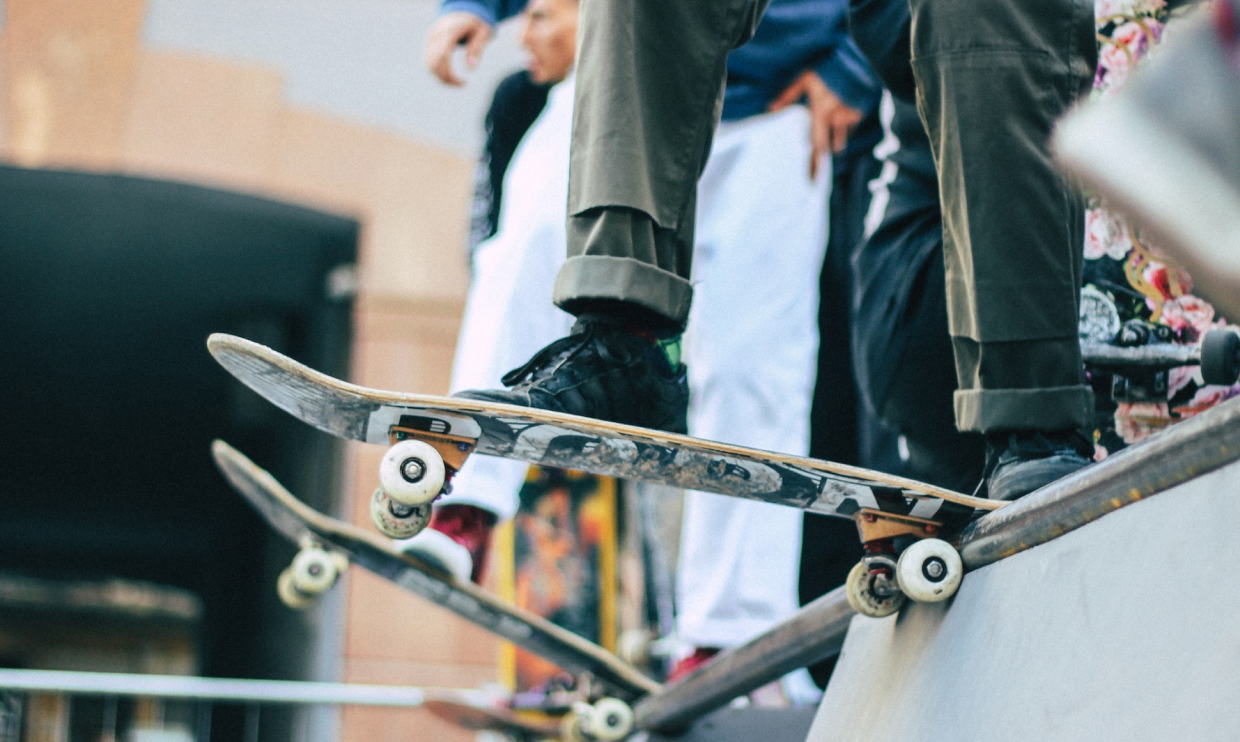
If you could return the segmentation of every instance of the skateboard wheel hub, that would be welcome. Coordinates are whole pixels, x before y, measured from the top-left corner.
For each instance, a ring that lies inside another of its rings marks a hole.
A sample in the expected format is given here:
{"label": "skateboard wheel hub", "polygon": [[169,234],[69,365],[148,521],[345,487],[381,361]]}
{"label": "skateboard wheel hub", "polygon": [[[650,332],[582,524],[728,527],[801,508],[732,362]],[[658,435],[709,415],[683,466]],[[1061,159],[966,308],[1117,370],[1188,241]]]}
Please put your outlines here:
{"label": "skateboard wheel hub", "polygon": [[925,561],[922,566],[923,575],[928,579],[934,582],[941,582],[947,575],[947,565],[939,557],[934,557]]}
{"label": "skateboard wheel hub", "polygon": [[415,483],[420,481],[425,477],[427,469],[425,464],[419,459],[415,458],[406,459],[401,468],[401,473],[405,480],[411,483]]}
{"label": "skateboard wheel hub", "polygon": [[949,543],[938,539],[926,538],[909,545],[900,556],[895,573],[899,589],[910,598],[919,602],[937,602],[952,597],[958,588],[963,574],[963,564],[958,553]]}
{"label": "skateboard wheel hub", "polygon": [[380,464],[380,487],[394,503],[408,507],[421,506],[429,503],[441,494],[447,478],[445,463],[436,449],[426,442],[414,439],[408,439],[397,442],[389,449]]}

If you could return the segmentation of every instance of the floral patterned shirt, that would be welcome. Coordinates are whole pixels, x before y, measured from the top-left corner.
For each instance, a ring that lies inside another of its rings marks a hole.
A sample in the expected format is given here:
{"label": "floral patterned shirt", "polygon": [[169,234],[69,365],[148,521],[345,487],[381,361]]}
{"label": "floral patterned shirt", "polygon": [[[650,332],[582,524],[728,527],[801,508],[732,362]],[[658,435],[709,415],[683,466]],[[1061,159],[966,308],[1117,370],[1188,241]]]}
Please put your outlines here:
{"label": "floral patterned shirt", "polygon": [[[1192,277],[1171,262],[1153,242],[1097,196],[1089,196],[1086,220],[1085,266],[1081,313],[1081,339],[1109,343],[1125,322],[1137,320],[1151,327],[1178,344],[1195,344],[1209,329],[1228,326],[1209,303],[1192,294]],[[1167,22],[1174,12],[1165,0],[1096,0],[1096,28],[1100,45],[1093,97],[1105,98],[1124,85],[1131,71],[1149,56],[1155,56]],[[1205,386],[1197,365],[1171,369],[1168,380],[1168,402],[1119,402],[1111,414],[1100,415],[1095,438],[1099,458],[1170,425],[1199,413],[1228,398],[1240,394],[1240,386]]]}

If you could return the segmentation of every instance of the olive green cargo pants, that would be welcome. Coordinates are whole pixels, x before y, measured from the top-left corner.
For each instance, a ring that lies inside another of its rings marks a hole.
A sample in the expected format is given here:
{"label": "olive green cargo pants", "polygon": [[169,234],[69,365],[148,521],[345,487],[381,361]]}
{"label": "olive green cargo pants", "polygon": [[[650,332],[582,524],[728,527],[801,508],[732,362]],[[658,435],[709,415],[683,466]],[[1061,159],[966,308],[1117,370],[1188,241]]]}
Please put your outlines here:
{"label": "olive green cargo pants", "polygon": [[[1083,256],[1083,209],[1081,200],[1053,169],[1046,146],[1054,120],[1090,86],[1096,57],[1091,0],[910,0],[913,18],[913,64],[919,88],[919,105],[937,160],[943,209],[949,314],[960,387],[956,394],[957,426],[963,430],[1057,430],[1087,423],[1092,396],[1082,377],[1076,326]],[[600,300],[627,302],[683,328],[692,298],[690,279],[696,182],[705,163],[721,105],[727,53],[750,38],[767,0],[584,0],[581,11],[568,212],[568,258],[556,280],[555,303],[573,312]]]}
{"label": "olive green cargo pants", "polygon": [[954,397],[958,428],[985,432],[1020,429],[1053,430],[1083,426],[1091,420],[1092,396],[1083,379],[1078,334],[1079,296],[1083,271],[1084,202],[1053,168],[1047,144],[1055,120],[1091,86],[1097,56],[1092,0],[912,0],[912,53],[919,109],[934,151],[940,188],[950,331],[953,338],[959,388]]}
{"label": "olive green cargo pants", "polygon": [[568,207],[568,259],[558,275],[553,297],[558,305],[575,314],[590,300],[618,300],[637,305],[683,329],[693,296],[690,280],[697,181],[705,165],[720,112],[728,52],[750,39],[768,0],[583,0],[580,7],[577,71]]}

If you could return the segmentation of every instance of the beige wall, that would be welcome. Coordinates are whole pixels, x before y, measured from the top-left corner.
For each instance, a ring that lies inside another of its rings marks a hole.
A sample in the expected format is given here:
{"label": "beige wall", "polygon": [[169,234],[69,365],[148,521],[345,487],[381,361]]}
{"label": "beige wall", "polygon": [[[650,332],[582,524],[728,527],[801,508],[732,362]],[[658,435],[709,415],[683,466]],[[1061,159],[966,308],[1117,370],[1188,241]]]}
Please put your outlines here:
{"label": "beige wall", "polygon": [[[54,167],[140,174],[253,193],[352,216],[362,223],[352,379],[367,385],[434,393],[445,393],[467,278],[462,249],[473,165],[467,159],[394,134],[286,104],[280,70],[234,61],[143,49],[140,34],[147,7],[144,0],[6,0],[6,25],[0,37],[0,161],[30,167]],[[488,634],[355,568],[348,581],[342,681],[472,687],[496,679],[497,645]],[[421,711],[345,710],[343,740],[472,739],[472,735],[447,727]],[[353,521],[363,524],[381,450],[354,444],[347,449],[350,493],[342,501],[350,504]]]}

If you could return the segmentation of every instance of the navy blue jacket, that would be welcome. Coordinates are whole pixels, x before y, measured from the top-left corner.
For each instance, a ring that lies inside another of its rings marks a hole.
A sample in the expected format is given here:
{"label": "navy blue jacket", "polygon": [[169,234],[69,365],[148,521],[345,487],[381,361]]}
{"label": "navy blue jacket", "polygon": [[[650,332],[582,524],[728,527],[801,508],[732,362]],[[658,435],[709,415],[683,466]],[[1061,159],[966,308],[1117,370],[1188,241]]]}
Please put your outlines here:
{"label": "navy blue jacket", "polygon": [[[916,108],[916,90],[911,63],[911,18],[908,0],[851,0],[851,26],[853,35],[892,95],[880,114],[885,136],[880,146],[887,199],[880,224],[853,254],[853,266],[852,347],[855,376],[863,399],[875,413],[903,418],[886,422],[905,428],[916,418],[947,411],[949,406],[912,410],[893,409],[888,402],[896,380],[908,363],[908,348],[919,344],[923,352],[917,357],[926,379],[940,377],[925,366],[940,361],[950,365],[951,348],[945,331],[938,340],[914,336],[934,322],[929,318],[937,313],[945,329],[942,269],[931,264],[941,260],[943,239],[937,175],[929,139]],[[925,352],[932,342],[939,346],[938,354]],[[937,287],[925,288],[926,281],[936,281]],[[943,426],[951,430],[950,419]]]}
{"label": "navy blue jacket", "polygon": [[[727,67],[727,81],[722,119],[735,120],[764,112],[772,101],[804,70],[813,69],[842,101],[864,113],[874,109],[881,89],[863,56],[848,35],[848,0],[772,0],[752,40],[729,55]],[[493,24],[520,13],[526,0],[443,0],[441,12],[468,11]]]}

